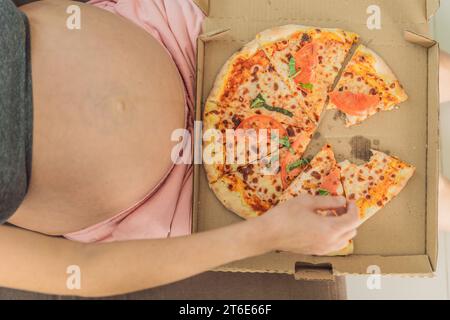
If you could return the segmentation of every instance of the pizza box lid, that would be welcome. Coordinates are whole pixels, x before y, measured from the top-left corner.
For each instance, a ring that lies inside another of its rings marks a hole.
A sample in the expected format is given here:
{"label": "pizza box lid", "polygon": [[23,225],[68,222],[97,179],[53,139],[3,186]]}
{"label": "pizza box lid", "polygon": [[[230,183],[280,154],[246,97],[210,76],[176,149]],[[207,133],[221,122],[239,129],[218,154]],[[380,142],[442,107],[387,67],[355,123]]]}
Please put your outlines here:
{"label": "pizza box lid", "polygon": [[[437,43],[429,37],[428,21],[439,8],[439,0],[384,0],[370,1],[350,0],[346,1],[320,0],[315,1],[301,0],[195,0],[207,17],[204,23],[204,33],[198,40],[196,121],[201,121],[203,104],[221,67],[230,56],[253,38],[259,32],[268,28],[291,23],[321,27],[341,28],[361,34],[362,42],[373,49],[385,59],[404,86],[410,98],[396,111],[381,113],[371,118],[360,126],[348,129],[333,111],[327,111],[308,152],[313,154],[327,142],[332,144],[339,161],[346,159],[360,163],[370,155],[367,151],[373,148],[399,157],[417,168],[416,174],[401,194],[361,227],[355,242],[355,254],[348,257],[314,257],[278,252],[239,261],[220,267],[216,271],[280,273],[291,274],[297,279],[314,280],[333,280],[337,275],[377,273],[387,275],[432,276],[436,269],[438,245],[437,212],[439,169],[439,88],[438,83],[439,61],[439,48]],[[196,164],[194,168],[193,231],[198,232],[214,229],[241,221],[239,217],[224,208],[210,189],[201,164]],[[368,27],[368,18],[379,9],[381,25],[374,29]],[[202,132],[197,125],[195,142]],[[199,152],[200,143],[196,143],[195,155]]]}

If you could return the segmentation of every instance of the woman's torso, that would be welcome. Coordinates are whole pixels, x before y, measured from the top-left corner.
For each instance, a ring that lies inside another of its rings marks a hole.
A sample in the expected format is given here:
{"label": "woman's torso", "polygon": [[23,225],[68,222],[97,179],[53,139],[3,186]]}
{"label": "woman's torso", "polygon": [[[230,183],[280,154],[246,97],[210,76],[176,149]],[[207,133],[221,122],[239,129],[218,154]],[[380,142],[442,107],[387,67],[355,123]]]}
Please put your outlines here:
{"label": "woman's torso", "polygon": [[174,143],[170,139],[172,131],[185,125],[185,103],[182,83],[174,63],[161,45],[144,31],[129,22],[101,10],[77,3],[81,10],[81,29],[70,30],[66,25],[68,3],[59,1],[29,4],[21,9],[29,16],[31,27],[34,115],[32,177],[27,197],[10,222],[18,226],[47,234],[58,235],[83,229],[111,217],[142,199],[165,175],[172,165],[170,155]]}

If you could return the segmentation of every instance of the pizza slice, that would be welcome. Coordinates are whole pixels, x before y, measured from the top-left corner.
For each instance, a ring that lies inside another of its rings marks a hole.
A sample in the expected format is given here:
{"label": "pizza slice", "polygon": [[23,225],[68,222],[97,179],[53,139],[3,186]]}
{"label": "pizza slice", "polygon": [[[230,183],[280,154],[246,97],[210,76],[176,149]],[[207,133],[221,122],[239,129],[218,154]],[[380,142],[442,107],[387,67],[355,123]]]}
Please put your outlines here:
{"label": "pizza slice", "polygon": [[363,165],[358,166],[347,161],[340,163],[342,181],[346,196],[350,200],[355,200],[359,209],[360,218],[364,221],[369,219],[385,206],[401,192],[416,171],[414,167],[394,157],[389,156],[381,152],[372,150],[373,155],[369,162]]}
{"label": "pizza slice", "polygon": [[[321,151],[315,156],[302,172],[283,193],[280,197],[280,204],[301,195],[308,195],[325,196],[329,195],[336,196],[344,196],[344,192],[341,180],[341,175],[340,170],[335,159],[334,153],[330,145],[325,145]],[[353,241],[350,241],[348,245],[338,252],[331,253],[327,256],[343,256],[353,254]],[[345,212],[332,211],[328,210],[326,211],[319,211],[316,213],[326,216],[333,215],[338,216]]]}
{"label": "pizza slice", "polygon": [[301,157],[317,126],[311,121],[306,122],[303,127],[292,126],[285,123],[280,123],[277,119],[265,114],[260,114],[258,110],[244,110],[240,108],[223,107],[213,103],[208,102],[205,108],[203,126],[204,137],[203,152],[205,167],[209,181],[214,182],[222,175],[236,170],[238,165],[251,164],[279,150],[288,150],[292,155]]}
{"label": "pizza slice", "polygon": [[[261,215],[278,203],[283,191],[289,186],[285,184],[289,181],[285,175],[289,175],[293,180],[307,166],[308,161],[300,158],[309,142],[305,142],[302,144],[298,144],[296,151],[283,149],[254,163],[234,167],[232,171],[227,173],[220,177],[214,182],[209,184],[218,197],[224,205],[224,206],[245,219]],[[288,168],[282,168],[283,164],[286,163],[283,159],[291,154],[295,154],[297,158],[302,160],[288,164]]]}
{"label": "pizza slice", "polygon": [[[271,164],[272,159],[264,159],[255,163],[237,167],[236,171],[228,173],[221,177],[215,182],[211,184],[211,187],[225,207],[245,219],[260,216],[272,207],[278,203],[278,198],[282,191],[282,182],[278,166],[278,162],[275,158]],[[274,165],[274,170],[270,167]]]}
{"label": "pizza slice", "polygon": [[[311,121],[301,97],[298,92],[293,92],[286,84],[276,71],[272,64],[263,51],[259,46],[258,42],[255,40],[245,46],[228,60],[217,77],[215,83],[207,101],[242,115],[262,115],[269,116],[286,126],[302,127],[308,126]],[[233,122],[233,117],[228,120]],[[205,112],[210,111],[206,109]]]}
{"label": "pizza slice", "polygon": [[267,201],[265,201],[258,196],[256,191],[248,186],[243,180],[236,175],[230,174],[226,174],[218,179],[216,182],[210,184],[211,188],[223,205],[229,210],[246,219],[257,217],[269,210],[273,205]]}
{"label": "pizza slice", "polygon": [[301,175],[290,185],[280,198],[280,201],[283,202],[303,194],[316,195],[323,195],[344,196],[344,191],[340,179],[340,169],[337,165],[334,154],[330,145],[326,145],[311,161],[303,171]]}
{"label": "pizza slice", "polygon": [[329,108],[341,110],[346,116],[347,127],[361,123],[369,117],[381,111],[388,111],[392,110],[401,103],[407,100],[408,96],[394,74],[384,61],[372,50],[362,45],[360,45],[349,63],[343,72],[335,90],[329,94],[330,100]]}
{"label": "pizza slice", "polygon": [[308,113],[312,119],[318,123],[327,100],[327,96],[332,87],[345,59],[353,46],[360,38],[357,34],[338,29],[330,29],[318,28],[296,25],[288,25],[267,30],[257,35],[257,40],[278,72],[293,90],[302,96]]}

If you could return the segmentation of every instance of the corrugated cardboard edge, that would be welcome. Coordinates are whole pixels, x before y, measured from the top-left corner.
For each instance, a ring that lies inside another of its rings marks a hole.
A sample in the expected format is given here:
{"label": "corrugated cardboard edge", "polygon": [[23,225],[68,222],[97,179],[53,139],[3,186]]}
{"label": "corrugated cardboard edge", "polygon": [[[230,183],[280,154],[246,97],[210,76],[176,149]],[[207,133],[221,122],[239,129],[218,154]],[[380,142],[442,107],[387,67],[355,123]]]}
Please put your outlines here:
{"label": "corrugated cardboard edge", "polygon": [[[298,260],[298,255],[288,253],[278,254],[272,253],[275,263],[273,268],[269,269],[265,267],[261,257],[257,257],[235,262],[213,270],[222,272],[263,273],[288,274],[293,275],[299,280],[319,280],[332,281],[336,276],[357,275],[367,275],[372,267],[379,267],[382,276],[422,277],[434,277],[434,271],[430,263],[430,257],[426,255],[398,256],[382,256],[376,255],[372,256],[356,255],[349,257],[334,257],[332,264],[327,257],[317,257],[309,256],[302,258],[300,263]],[[379,266],[374,266],[371,262],[374,258],[381,263]],[[402,273],[394,270],[400,263],[403,269]],[[351,259],[352,265],[349,270],[348,265],[348,259]]]}
{"label": "corrugated cardboard edge", "polygon": [[[440,0],[427,0],[426,7],[426,12],[428,20],[432,18],[439,8],[440,6]],[[203,12],[206,16],[208,16],[210,11],[210,0],[193,0],[193,1]]]}

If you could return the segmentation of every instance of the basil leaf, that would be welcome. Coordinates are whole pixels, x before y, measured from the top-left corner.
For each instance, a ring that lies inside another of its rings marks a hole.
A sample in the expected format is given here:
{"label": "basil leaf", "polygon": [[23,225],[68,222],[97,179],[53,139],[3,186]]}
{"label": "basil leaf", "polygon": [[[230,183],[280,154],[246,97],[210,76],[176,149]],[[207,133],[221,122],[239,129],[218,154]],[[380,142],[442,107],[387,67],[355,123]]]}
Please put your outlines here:
{"label": "basil leaf", "polygon": [[252,110],[254,108],[260,108],[265,106],[266,102],[262,94],[258,94],[256,98],[252,101],[251,106]]}
{"label": "basil leaf", "polygon": [[313,89],[313,84],[309,83],[299,83],[300,86],[305,89],[312,91]]}
{"label": "basil leaf", "polygon": [[264,108],[269,111],[276,112],[283,114],[289,117],[293,117],[294,115],[293,113],[289,111],[282,108],[271,106],[267,104],[262,94],[258,94],[258,96],[252,101],[251,105],[251,109]]}
{"label": "basil leaf", "polygon": [[262,107],[269,111],[276,112],[283,114],[289,117],[293,117],[294,115],[293,113],[285,109],[277,107],[267,105],[266,103],[263,107],[262,105]]}
{"label": "basil leaf", "polygon": [[319,189],[318,192],[319,195],[322,196],[326,196],[330,195],[330,191],[329,193],[328,191],[323,189]]}
{"label": "basil leaf", "polygon": [[280,144],[285,147],[288,148],[292,147],[291,146],[290,141],[289,143],[289,139],[286,135],[284,138],[283,136],[280,140]]}
{"label": "basil leaf", "polygon": [[287,171],[288,173],[298,168],[304,167],[305,166],[309,164],[309,161],[305,159],[301,159],[292,163],[287,166]]}
{"label": "basil leaf", "polygon": [[295,150],[293,149],[289,140],[289,137],[287,136],[284,137],[280,139],[280,144],[284,147],[285,147],[293,154],[295,154]]}
{"label": "basil leaf", "polygon": [[294,57],[291,57],[289,61],[289,75],[290,77],[294,77],[297,73],[296,66],[296,61]]}

